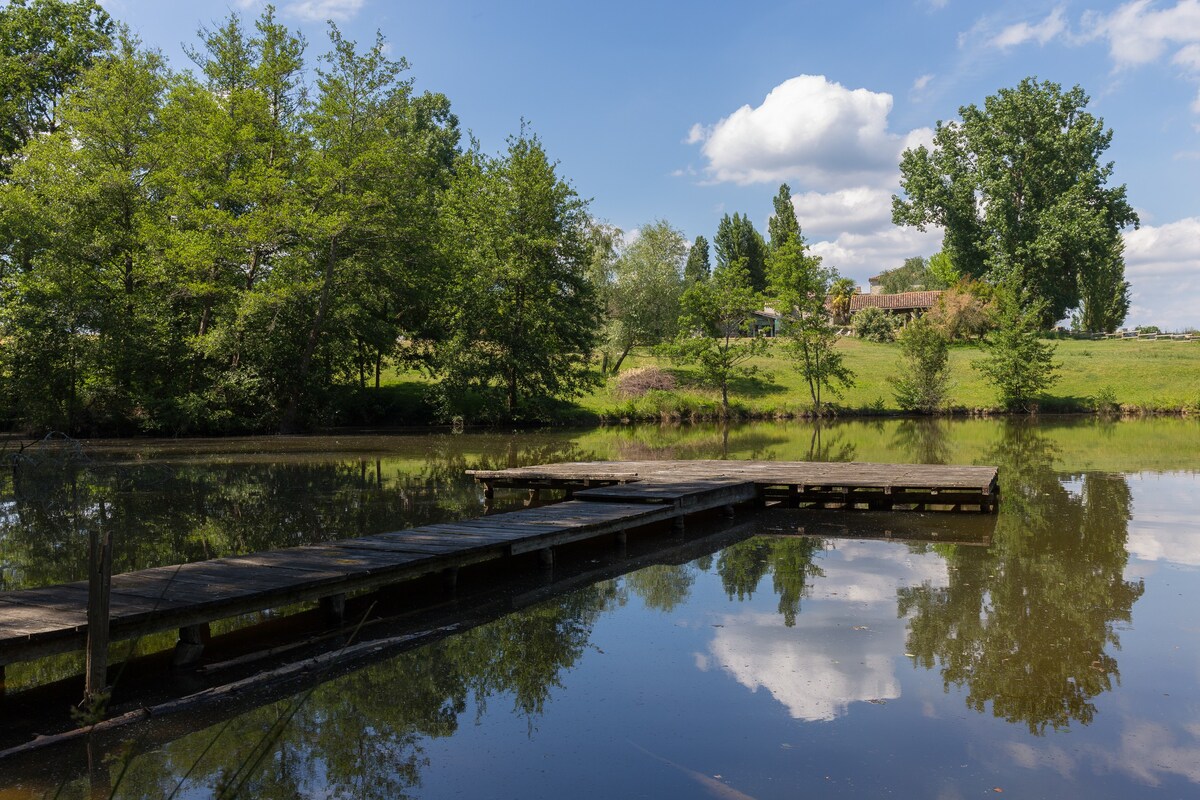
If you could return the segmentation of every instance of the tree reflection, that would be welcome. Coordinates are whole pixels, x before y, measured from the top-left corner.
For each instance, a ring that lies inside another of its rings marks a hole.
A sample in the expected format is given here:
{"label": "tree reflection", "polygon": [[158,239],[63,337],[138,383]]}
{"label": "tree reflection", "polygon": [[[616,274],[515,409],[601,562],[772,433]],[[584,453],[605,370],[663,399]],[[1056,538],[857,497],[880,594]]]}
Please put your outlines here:
{"label": "tree reflection", "polygon": [[928,464],[945,464],[949,462],[951,451],[948,423],[944,420],[933,418],[900,420],[895,428],[892,439],[893,446],[905,453],[907,459],[915,463]]}
{"label": "tree reflection", "polygon": [[728,596],[742,601],[752,597],[764,576],[772,574],[772,589],[779,599],[778,610],[788,627],[794,626],[801,607],[801,600],[809,594],[813,580],[824,575],[814,560],[823,547],[822,540],[810,537],[756,537],[724,549],[718,557],[716,568]]}
{"label": "tree reflection", "polygon": [[516,437],[488,440],[482,453],[466,451],[464,445],[479,446],[480,440],[433,436],[419,459],[344,457],[209,457],[202,461],[121,462],[88,457],[85,448],[73,444],[31,448],[12,461],[0,481],[0,499],[9,501],[0,523],[0,589],[14,589],[80,580],[86,576],[87,530],[99,526],[114,532],[114,572],[307,544],[478,516],[483,510],[481,492],[464,470],[595,458],[569,440]]}
{"label": "tree reflection", "polygon": [[629,591],[641,598],[647,608],[669,612],[687,600],[696,578],[696,567],[689,564],[652,564],[624,577],[625,585]]}
{"label": "tree reflection", "polygon": [[132,762],[117,797],[163,797],[170,794],[180,777],[190,773],[188,784],[219,796],[244,778],[239,772],[279,719],[295,711],[260,766],[243,784],[239,796],[276,800],[311,796],[380,800],[409,796],[421,784],[421,771],[429,762],[423,746],[428,740],[454,735],[464,714],[473,709],[481,717],[489,701],[500,696],[511,697],[515,712],[526,717],[531,729],[564,672],[576,664],[586,648],[596,619],[615,599],[615,583],[603,582],[320,685],[310,694],[237,716],[228,726],[197,732]]}
{"label": "tree reflection", "polygon": [[1120,649],[1116,625],[1131,620],[1132,606],[1144,591],[1143,583],[1123,580],[1132,493],[1121,475],[1100,473],[1060,476],[1053,471],[1054,446],[1030,426],[1009,423],[998,445],[982,459],[1000,467],[1001,508],[991,549],[946,547],[950,581],[946,588],[912,587],[899,591],[898,613],[911,616],[907,647],[921,666],[941,669],[945,687],[967,686],[967,706],[981,713],[990,702],[994,715],[1012,722],[1024,722],[1033,733],[1066,728],[1073,721],[1089,725],[1096,712],[1093,700],[1119,680],[1118,663],[1109,650]]}

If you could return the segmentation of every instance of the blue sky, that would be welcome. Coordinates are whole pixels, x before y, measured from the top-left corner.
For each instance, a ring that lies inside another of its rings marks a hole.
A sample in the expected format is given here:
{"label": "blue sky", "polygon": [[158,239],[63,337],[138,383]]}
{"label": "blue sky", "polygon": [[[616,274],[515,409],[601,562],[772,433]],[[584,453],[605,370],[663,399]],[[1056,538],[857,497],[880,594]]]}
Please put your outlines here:
{"label": "blue sky", "polygon": [[[897,228],[890,223],[890,195],[898,189],[897,159],[904,146],[929,140],[934,123],[1027,76],[1085,88],[1092,98],[1088,109],[1115,131],[1108,155],[1142,220],[1141,230],[1126,233],[1127,276],[1134,289],[1129,324],[1200,325],[1200,0],[981,3],[962,0],[893,0],[889,2],[569,2],[453,2],[394,0],[278,0],[281,19],[306,34],[312,58],[325,49],[327,18],[365,46],[381,30],[394,56],[408,59],[417,88],[445,92],[464,127],[495,153],[525,117],[596,216],[632,233],[651,219],[666,219],[689,236],[712,236],[723,213],[744,212],[764,231],[778,184],[789,182],[805,236],[826,261],[857,281],[939,248],[940,233]],[[173,2],[162,0],[102,0],[106,8],[181,69],[190,66],[181,45],[194,43],[196,30],[236,12],[255,17],[264,4],[253,0]]]}

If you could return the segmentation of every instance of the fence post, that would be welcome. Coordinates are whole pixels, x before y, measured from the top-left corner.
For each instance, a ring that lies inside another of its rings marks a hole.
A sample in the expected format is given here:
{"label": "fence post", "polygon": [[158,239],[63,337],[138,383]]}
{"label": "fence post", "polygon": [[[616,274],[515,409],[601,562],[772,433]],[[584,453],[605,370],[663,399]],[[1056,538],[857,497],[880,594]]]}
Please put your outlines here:
{"label": "fence post", "polygon": [[110,595],[112,564],[112,532],[92,529],[89,535],[89,573],[87,623],[85,701],[92,704],[105,690],[107,685],[107,661],[109,637]]}

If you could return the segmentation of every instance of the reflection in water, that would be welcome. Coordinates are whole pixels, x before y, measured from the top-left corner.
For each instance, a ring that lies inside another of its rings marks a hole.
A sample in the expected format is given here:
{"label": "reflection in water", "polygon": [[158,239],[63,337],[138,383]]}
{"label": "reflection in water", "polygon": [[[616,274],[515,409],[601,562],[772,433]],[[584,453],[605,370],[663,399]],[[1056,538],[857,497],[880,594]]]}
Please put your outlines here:
{"label": "reflection in water", "polygon": [[482,452],[465,452],[461,436],[383,439],[385,446],[410,448],[409,452],[368,457],[328,455],[276,459],[215,457],[146,461],[107,459],[102,448],[40,444],[24,451],[0,479],[0,496],[10,496],[7,515],[0,520],[0,590],[82,580],[86,575],[87,531],[95,526],[114,532],[114,571],[118,572],[306,544],[477,516],[483,511],[481,494],[464,470],[596,458],[569,440],[501,439]]}
{"label": "reflection in water", "polygon": [[[455,735],[461,717],[471,709],[477,719],[487,714],[489,704],[502,696],[511,706],[507,711],[525,718],[531,729],[564,672],[578,661],[588,644],[594,622],[615,597],[614,583],[604,582],[336,679],[288,701],[270,705],[234,718],[230,724],[189,735],[133,761],[126,772],[120,758],[108,768],[106,789],[116,785],[118,797],[155,798],[169,796],[184,775],[182,796],[232,796],[279,800],[304,796],[379,800],[415,796],[428,761],[422,744],[427,740]],[[88,783],[82,779],[67,787],[62,797],[82,797]],[[253,758],[265,746],[266,762],[254,769]]]}
{"label": "reflection in water", "polygon": [[[742,768],[732,785],[757,798],[823,794],[840,773],[844,796],[964,796],[999,785],[1015,795],[1023,768],[1033,788],[1054,780],[1062,796],[1125,796],[1160,782],[1169,796],[1184,796],[1200,782],[1196,762],[1194,622],[1178,598],[1195,594],[1196,528],[1195,449],[1171,444],[1198,440],[1196,424],[1176,419],[1125,424],[891,420],[816,426],[806,423],[718,428],[644,428],[511,436],[437,436],[381,440],[369,454],[196,458],[192,453],[149,461],[105,456],[0,477],[0,579],[7,588],[81,578],[84,532],[92,525],[116,527],[119,570],[300,543],[481,514],[481,494],[461,473],[465,468],[598,458],[705,457],[994,463],[1001,467],[1002,501],[990,547],[768,536],[751,539],[690,564],[653,566],[341,676],[290,702],[275,703],[166,744],[132,761],[118,797],[165,797],[190,769],[185,795],[206,798],[244,777],[246,797],[392,797],[458,793],[561,796],[565,785],[580,796],[672,795],[671,788],[648,784],[644,764],[673,771],[639,752],[621,762],[628,730],[670,762],[716,775]],[[508,739],[487,739],[510,778],[505,785],[481,761],[479,730],[514,716],[520,721]],[[237,772],[280,719],[286,721],[257,770]],[[1131,623],[1135,604],[1168,633]],[[1121,476],[1147,463],[1176,473]],[[592,762],[603,763],[599,780],[579,779]],[[89,796],[86,779],[61,796]],[[1170,590],[1152,570],[1169,563]],[[120,758],[105,767],[114,778],[123,766]]]}
{"label": "reflection in water", "polygon": [[948,464],[952,455],[949,421],[936,418],[902,419],[896,426],[892,436],[892,445],[905,455],[909,462],[925,464]]}
{"label": "reflection in water", "polygon": [[1002,510],[991,549],[947,548],[945,554],[951,575],[948,587],[918,586],[899,591],[899,613],[912,616],[907,647],[921,667],[940,668],[945,685],[967,686],[967,705],[982,713],[989,703],[995,716],[1026,724],[1033,733],[1066,728],[1072,720],[1088,725],[1096,715],[1093,700],[1119,680],[1118,663],[1111,651],[1120,647],[1116,624],[1130,622],[1133,604],[1144,592],[1143,582],[1125,581],[1127,524],[1131,513],[1129,485],[1121,475],[1090,473],[1074,476],[1079,492],[1071,492],[1053,470],[1054,444],[1029,426],[1012,425],[984,460],[1000,466]]}
{"label": "reflection in water", "polygon": [[[788,613],[782,598],[786,591],[777,581],[773,590],[780,596],[780,616],[741,611],[723,616],[710,647],[714,662],[752,692],[764,687],[794,718],[810,721],[830,721],[844,715],[852,702],[882,703],[900,697],[900,682],[896,675],[896,655],[904,648],[903,631],[895,624],[894,601],[897,587],[915,584],[946,585],[945,563],[937,555],[897,544],[862,543],[851,541],[823,542],[817,539],[754,539],[726,549],[719,563],[744,563],[746,553],[771,553],[764,545],[816,545],[815,550],[805,549],[820,556],[820,567],[812,563],[806,571],[814,579],[803,593],[812,599],[798,619]],[[775,573],[788,571],[788,559],[768,558]],[[736,550],[739,557],[727,562],[726,555]],[[775,551],[786,553],[794,548],[782,547]],[[731,583],[721,574],[727,588]]]}

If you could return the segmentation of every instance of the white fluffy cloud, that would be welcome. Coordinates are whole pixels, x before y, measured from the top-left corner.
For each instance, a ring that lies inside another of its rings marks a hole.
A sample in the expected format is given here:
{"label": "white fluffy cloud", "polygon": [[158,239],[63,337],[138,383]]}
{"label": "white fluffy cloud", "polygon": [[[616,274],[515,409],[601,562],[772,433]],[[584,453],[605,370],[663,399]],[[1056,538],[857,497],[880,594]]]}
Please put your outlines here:
{"label": "white fluffy cloud", "polygon": [[308,21],[323,22],[327,20],[344,21],[351,19],[356,16],[364,4],[364,0],[298,0],[284,5],[284,11],[289,16]]}
{"label": "white fluffy cloud", "polygon": [[1136,0],[1120,7],[1110,14],[1089,13],[1083,18],[1087,38],[1102,38],[1108,41],[1112,59],[1118,67],[1136,66],[1156,61],[1170,49],[1200,41],[1200,0],[1180,0],[1174,6],[1161,8],[1148,0]]}
{"label": "white fluffy cloud", "polygon": [[1170,329],[1200,326],[1200,312],[1194,299],[1200,295],[1200,217],[1191,217],[1158,226],[1143,225],[1140,229],[1124,233],[1125,245],[1126,277],[1132,288],[1132,305],[1127,325],[1154,324]]}
{"label": "white fluffy cloud", "polygon": [[[798,217],[814,250],[844,274],[862,281],[877,272],[900,265],[905,258],[937,251],[941,234],[894,228],[891,222],[891,195],[899,191],[898,162],[903,149],[932,142],[933,131],[925,127],[902,133],[889,130],[888,118],[894,101],[891,94],[847,88],[822,76],[800,75],[777,85],[757,107],[746,105],[712,125],[694,124],[684,141],[699,145],[707,162],[704,172],[711,181],[743,184],[789,181],[805,190],[792,196]],[[933,78],[925,74],[913,85],[919,90]]]}
{"label": "white fluffy cloud", "polygon": [[745,184],[795,179],[810,187],[829,188],[858,183],[876,184],[893,174],[906,138],[888,131],[888,117],[894,100],[891,95],[861,88],[851,90],[820,75],[800,75],[775,86],[758,107],[745,105],[712,125],[693,124],[686,141],[691,144],[700,144],[707,163],[707,172],[714,181]]}

